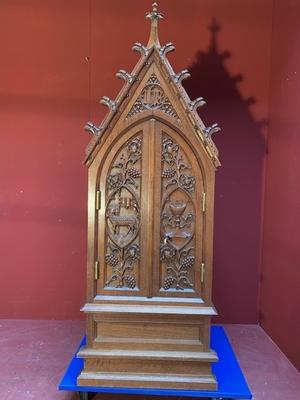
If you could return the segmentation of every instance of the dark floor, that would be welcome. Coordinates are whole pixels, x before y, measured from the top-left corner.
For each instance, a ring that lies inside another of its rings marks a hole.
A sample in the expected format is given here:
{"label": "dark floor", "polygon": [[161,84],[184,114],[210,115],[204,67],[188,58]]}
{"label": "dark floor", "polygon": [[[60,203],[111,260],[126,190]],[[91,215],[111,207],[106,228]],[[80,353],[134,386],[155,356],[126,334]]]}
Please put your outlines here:
{"label": "dark floor", "polygon": [[[0,382],[0,400],[61,400],[78,399],[74,394],[57,391],[57,385],[84,332],[84,323],[80,321],[42,321],[20,320],[0,320],[1,365]],[[225,325],[226,330],[254,396],[254,400],[300,400],[300,374],[292,365],[278,348],[260,327],[255,325]],[[116,399],[116,396],[107,396],[106,399]]]}

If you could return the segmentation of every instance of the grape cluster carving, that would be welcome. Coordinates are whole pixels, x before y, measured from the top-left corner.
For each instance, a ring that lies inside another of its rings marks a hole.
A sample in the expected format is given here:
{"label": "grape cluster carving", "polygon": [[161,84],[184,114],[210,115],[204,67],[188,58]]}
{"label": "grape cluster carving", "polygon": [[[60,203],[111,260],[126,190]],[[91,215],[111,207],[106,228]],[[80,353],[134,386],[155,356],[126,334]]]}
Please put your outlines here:
{"label": "grape cluster carving", "polygon": [[172,245],[168,244],[162,244],[160,252],[160,259],[165,263],[166,267],[166,275],[163,281],[163,287],[165,291],[171,288],[175,288],[177,290],[183,290],[187,288],[192,288],[193,286],[188,276],[189,269],[192,268],[195,262],[195,258],[192,254],[195,248],[191,247],[185,250],[181,249],[175,249]]}
{"label": "grape cluster carving", "polygon": [[179,151],[179,146],[175,143],[169,138],[165,137],[162,144],[162,161],[167,164],[167,168],[162,169],[162,176],[166,181],[164,186],[166,190],[170,186],[174,185],[180,187],[186,191],[190,193],[194,192],[195,188],[195,178],[186,172],[191,168],[189,164],[184,161],[183,156]]}
{"label": "grape cluster carving", "polygon": [[120,248],[108,241],[108,249],[109,253],[105,256],[106,263],[111,266],[112,270],[112,274],[106,282],[105,284],[108,285],[114,284],[116,288],[127,287],[131,289],[135,288],[137,284],[135,278],[131,273],[133,271],[135,262],[140,258],[140,250],[138,245],[136,244],[131,245],[125,248]]}
{"label": "grape cluster carving", "polygon": [[110,174],[107,179],[107,183],[109,190],[115,190],[127,185],[128,184],[132,186],[137,189],[138,185],[136,179],[140,178],[141,174],[139,170],[134,166],[141,158],[142,154],[141,145],[142,147],[142,139],[138,137],[134,139],[127,143],[125,152],[121,154],[119,159],[115,165],[111,168],[118,171]]}

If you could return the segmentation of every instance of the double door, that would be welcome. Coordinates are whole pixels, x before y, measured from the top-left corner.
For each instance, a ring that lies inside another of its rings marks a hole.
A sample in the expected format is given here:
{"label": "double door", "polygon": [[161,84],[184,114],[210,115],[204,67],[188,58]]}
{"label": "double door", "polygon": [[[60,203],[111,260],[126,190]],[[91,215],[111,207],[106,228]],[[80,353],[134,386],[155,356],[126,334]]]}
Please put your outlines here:
{"label": "double door", "polygon": [[154,297],[201,297],[205,283],[201,277],[201,266],[204,260],[205,220],[202,205],[204,193],[204,181],[200,162],[184,134],[157,120],[151,119],[136,126],[119,135],[103,157],[97,176],[97,186],[101,193],[101,206],[96,216],[95,248],[100,270],[96,291],[98,295],[104,295]]}

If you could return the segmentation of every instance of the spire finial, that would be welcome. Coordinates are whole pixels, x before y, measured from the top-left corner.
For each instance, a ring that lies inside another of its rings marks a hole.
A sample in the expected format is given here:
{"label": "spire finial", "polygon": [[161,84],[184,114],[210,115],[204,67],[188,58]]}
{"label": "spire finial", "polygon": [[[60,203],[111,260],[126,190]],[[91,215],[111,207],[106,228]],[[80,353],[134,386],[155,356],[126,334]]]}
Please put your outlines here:
{"label": "spire finial", "polygon": [[147,48],[151,48],[155,45],[156,47],[160,47],[160,44],[158,36],[158,20],[163,18],[163,13],[159,12],[158,9],[158,5],[156,2],[152,4],[152,11],[146,13],[146,18],[149,18],[151,21],[151,28],[149,40],[147,46]]}

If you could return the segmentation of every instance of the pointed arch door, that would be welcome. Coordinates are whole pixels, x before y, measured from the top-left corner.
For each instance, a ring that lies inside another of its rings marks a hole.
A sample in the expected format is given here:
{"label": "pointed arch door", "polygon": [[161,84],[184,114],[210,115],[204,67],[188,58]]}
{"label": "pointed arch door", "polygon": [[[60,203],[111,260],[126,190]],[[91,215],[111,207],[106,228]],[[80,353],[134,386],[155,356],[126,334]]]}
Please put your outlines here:
{"label": "pointed arch door", "polygon": [[98,214],[97,257],[100,263],[100,278],[97,285],[97,294],[102,295],[136,296],[151,297],[201,297],[202,290],[201,273],[205,235],[202,208],[202,197],[204,190],[203,171],[191,145],[187,143],[185,135],[166,124],[155,119],[151,119],[122,134],[113,146],[113,150],[109,151],[99,171],[98,177],[102,195],[102,206]]}

